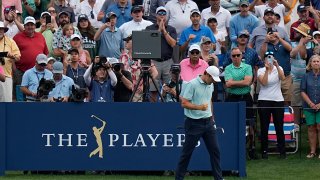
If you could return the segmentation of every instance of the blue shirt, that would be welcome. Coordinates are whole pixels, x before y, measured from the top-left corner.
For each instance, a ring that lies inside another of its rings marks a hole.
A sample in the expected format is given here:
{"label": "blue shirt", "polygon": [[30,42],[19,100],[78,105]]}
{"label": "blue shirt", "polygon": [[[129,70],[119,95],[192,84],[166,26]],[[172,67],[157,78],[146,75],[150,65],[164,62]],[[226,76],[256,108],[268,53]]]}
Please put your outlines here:
{"label": "blue shirt", "polygon": [[279,64],[283,69],[285,76],[289,75],[291,71],[290,55],[290,51],[287,51],[281,43],[279,42],[278,44],[274,45],[270,43],[268,43],[267,51],[272,51],[274,54],[275,59],[277,60]]}
{"label": "blue shirt", "polygon": [[[308,96],[311,101],[315,104],[316,104],[320,103],[320,76],[315,76],[315,75],[312,70],[311,72],[306,73],[302,79],[300,86],[301,92],[305,92]],[[309,108],[308,104],[305,101],[303,107],[305,108]],[[314,110],[310,109],[306,109],[306,110],[314,112]]]}
{"label": "blue shirt", "polygon": [[189,38],[189,35],[192,34],[196,35],[196,37],[190,41],[189,45],[193,44],[198,43],[202,40],[201,39],[203,36],[208,37],[210,38],[212,43],[216,43],[216,40],[212,32],[208,27],[201,25],[200,26],[199,30],[194,30],[192,24],[191,26],[183,30],[180,37],[178,44],[178,45],[182,46]]}
{"label": "blue shirt", "polygon": [[[52,72],[46,69],[42,72],[37,71],[35,67],[33,67],[25,72],[22,78],[22,81],[21,86],[26,87],[33,93],[37,93],[37,89],[39,85],[40,80],[43,78],[47,80],[52,79],[53,75]],[[28,96],[26,97],[29,99],[35,99],[34,97]]]}
{"label": "blue shirt", "polygon": [[320,10],[320,1],[318,0],[311,0],[312,6],[315,8],[313,9]]}
{"label": "blue shirt", "polygon": [[93,80],[92,79],[91,84],[89,88],[91,96],[91,102],[113,102],[113,95],[111,83],[111,79],[109,79],[101,83],[99,81]]}
{"label": "blue shirt", "polygon": [[232,42],[232,47],[236,46],[237,44],[237,37],[240,32],[244,30],[246,30],[251,34],[256,27],[258,27],[259,23],[259,19],[255,16],[250,13],[249,14],[249,15],[244,17],[239,14],[241,13],[238,13],[231,18],[230,23],[230,38]]}
{"label": "blue shirt", "polygon": [[109,28],[106,28],[102,33],[100,37],[100,41],[99,56],[106,57],[114,57],[118,59],[120,58],[121,53],[121,49],[124,49],[124,44],[123,37],[121,32],[117,27],[113,33]]}
{"label": "blue shirt", "polygon": [[[247,46],[243,55],[243,59],[245,63],[252,66],[252,67],[256,66],[260,68],[260,67],[264,67],[264,62],[260,60],[260,59],[257,53],[254,49],[248,47]],[[225,60],[224,59],[223,66],[225,67],[231,64],[232,62],[231,55],[231,51],[230,51],[226,53]]]}
{"label": "blue shirt", "polygon": [[[131,13],[131,8],[132,8],[130,4],[128,2],[127,4],[124,8],[120,7],[118,3],[116,4],[110,5],[106,11],[105,12],[106,15],[110,12],[114,12],[116,14],[117,18],[116,28],[117,27],[119,27],[126,22],[130,21],[132,20]],[[106,16],[103,19],[104,24],[106,21]]]}
{"label": "blue shirt", "polygon": [[209,85],[202,81],[201,76],[198,76],[198,77],[192,80],[188,83],[187,83],[184,91],[182,96],[193,104],[198,105],[204,104],[208,104],[208,107],[206,111],[196,110],[192,110],[185,108],[184,111],[185,116],[194,119],[208,118],[212,116],[212,110],[211,101],[212,93],[214,90],[213,84]]}
{"label": "blue shirt", "polygon": [[71,95],[72,91],[72,85],[74,85],[74,81],[71,78],[64,75],[62,75],[62,79],[60,81],[55,83],[55,88],[50,92],[48,97],[50,98],[52,97],[56,99],[64,97],[69,97]]}

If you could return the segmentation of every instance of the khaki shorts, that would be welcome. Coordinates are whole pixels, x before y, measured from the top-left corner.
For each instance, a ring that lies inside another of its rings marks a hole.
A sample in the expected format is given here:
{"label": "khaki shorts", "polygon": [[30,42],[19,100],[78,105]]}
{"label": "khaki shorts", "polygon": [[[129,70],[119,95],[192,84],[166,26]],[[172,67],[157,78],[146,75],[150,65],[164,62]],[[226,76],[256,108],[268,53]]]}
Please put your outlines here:
{"label": "khaki shorts", "polygon": [[301,95],[300,82],[293,82],[292,85],[292,90],[291,105],[294,106],[302,106],[303,103]]}
{"label": "khaki shorts", "polygon": [[289,75],[285,77],[285,80],[281,81],[281,89],[284,100],[285,101],[289,102],[291,101],[292,85],[292,77],[293,76]]}

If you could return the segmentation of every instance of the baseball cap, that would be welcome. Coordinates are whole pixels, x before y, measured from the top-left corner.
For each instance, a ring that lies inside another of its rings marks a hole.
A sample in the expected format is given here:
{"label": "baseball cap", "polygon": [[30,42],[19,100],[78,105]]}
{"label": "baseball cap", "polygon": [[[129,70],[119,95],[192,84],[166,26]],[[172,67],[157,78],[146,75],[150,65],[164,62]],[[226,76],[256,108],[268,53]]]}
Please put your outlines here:
{"label": "baseball cap", "polygon": [[129,42],[127,41],[132,40],[132,34],[131,34],[125,38],[123,38],[123,41]]}
{"label": "baseball cap", "polygon": [[190,17],[191,16],[195,13],[199,14],[200,15],[201,15],[200,11],[197,9],[192,9],[190,13]]}
{"label": "baseball cap", "polygon": [[44,54],[38,54],[36,58],[37,65],[38,64],[47,64],[48,60],[47,56]]}
{"label": "baseball cap", "polygon": [[206,71],[210,76],[211,74],[211,76],[215,82],[221,82],[221,79],[219,77],[220,72],[218,68],[215,66],[209,66],[206,70]]}
{"label": "baseball cap", "polygon": [[211,39],[208,37],[202,37],[200,43],[201,44],[203,44],[207,42],[211,42]]}
{"label": "baseball cap", "polygon": [[248,32],[249,31],[244,30],[242,32],[241,30],[238,34],[238,38],[239,37],[242,35],[246,35],[248,38],[250,36]]}
{"label": "baseball cap", "polygon": [[83,19],[88,20],[88,16],[85,14],[80,14],[78,17],[78,22],[79,22]]}
{"label": "baseball cap", "polygon": [[159,6],[156,10],[156,15],[159,11],[163,11],[167,12],[166,8],[163,6]]}
{"label": "baseball cap", "polygon": [[297,11],[300,12],[306,10],[307,10],[307,8],[304,4],[300,4],[299,6],[298,4]]}
{"label": "baseball cap", "polygon": [[49,57],[47,60],[47,64],[48,63],[51,61],[55,62],[57,60],[53,57]]}
{"label": "baseball cap", "polygon": [[45,11],[46,12],[42,12],[40,17],[42,17],[44,15],[52,16],[51,15],[49,12]]}
{"label": "baseball cap", "polygon": [[34,18],[31,16],[27,16],[29,17],[26,17],[24,21],[24,25],[28,24],[26,23],[31,23],[36,24],[36,22]]}
{"label": "baseball cap", "polygon": [[4,9],[4,12],[5,14],[10,12],[11,8],[10,6],[6,6]]}
{"label": "baseball cap", "polygon": [[264,11],[264,15],[265,15],[270,12],[274,14],[275,14],[274,10],[272,8],[268,8]]}
{"label": "baseball cap", "polygon": [[264,55],[265,57],[269,55],[275,56],[274,55],[273,51],[267,51]]}
{"label": "baseball cap", "polygon": [[207,21],[207,23],[213,22],[217,23],[217,19],[214,17],[210,17]]}
{"label": "baseball cap", "polygon": [[62,74],[63,72],[63,64],[60,62],[56,61],[53,65],[53,72],[52,70],[53,73]]}
{"label": "baseball cap", "polygon": [[200,46],[197,44],[192,44],[189,48],[189,52],[193,51],[191,50],[196,50],[201,51]]}
{"label": "baseball cap", "polygon": [[3,22],[1,20],[0,22],[0,29],[4,29],[4,32],[7,32],[8,31],[8,27],[5,27]]}
{"label": "baseball cap", "polygon": [[70,17],[69,13],[65,11],[61,11],[58,15],[58,17],[59,17],[64,14],[68,16],[69,17]]}
{"label": "baseball cap", "polygon": [[117,17],[117,15],[113,12],[109,12],[108,14],[107,12],[107,17],[110,18],[113,16]]}
{"label": "baseball cap", "polygon": [[312,35],[312,36],[319,35],[320,35],[320,31],[314,31]]}
{"label": "baseball cap", "polygon": [[116,58],[107,58],[110,65],[112,65],[120,62],[119,61],[117,58]]}
{"label": "baseball cap", "polygon": [[76,34],[72,34],[70,39],[72,40],[76,38],[78,38],[80,41],[81,39],[80,35]]}
{"label": "baseball cap", "polygon": [[250,4],[248,0],[240,0],[239,5],[240,6],[245,5],[249,6],[249,4]]}
{"label": "baseball cap", "polygon": [[74,48],[72,48],[68,50],[68,54],[71,54],[72,52],[76,52],[78,55],[79,53],[78,49]]}
{"label": "baseball cap", "polygon": [[136,11],[143,11],[143,7],[138,5],[136,5],[131,8],[131,13],[135,12]]}

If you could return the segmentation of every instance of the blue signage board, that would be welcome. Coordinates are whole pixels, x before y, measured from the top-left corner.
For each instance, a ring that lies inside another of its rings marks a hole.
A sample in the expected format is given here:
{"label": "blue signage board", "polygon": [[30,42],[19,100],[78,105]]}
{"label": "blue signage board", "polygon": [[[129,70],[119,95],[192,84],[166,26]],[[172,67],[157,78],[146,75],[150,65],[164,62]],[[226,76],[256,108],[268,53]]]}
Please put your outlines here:
{"label": "blue signage board", "polygon": [[[178,161],[184,140],[184,121],[183,110],[179,104],[174,103],[46,103],[0,103],[0,141],[0,173],[6,170],[140,170],[174,170]],[[221,150],[221,161],[223,170],[238,170],[241,176],[245,176],[245,108],[243,103],[216,103],[214,108],[218,131],[218,139]],[[189,170],[210,170],[209,158],[204,143],[200,140],[189,166]],[[224,132],[220,128],[224,128]]]}

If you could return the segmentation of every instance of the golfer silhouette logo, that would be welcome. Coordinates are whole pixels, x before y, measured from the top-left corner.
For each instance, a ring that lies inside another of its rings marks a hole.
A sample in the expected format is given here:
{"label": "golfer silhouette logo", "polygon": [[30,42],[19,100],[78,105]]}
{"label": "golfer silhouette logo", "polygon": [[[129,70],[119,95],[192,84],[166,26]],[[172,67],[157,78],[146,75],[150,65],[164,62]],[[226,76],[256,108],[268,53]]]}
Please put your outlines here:
{"label": "golfer silhouette logo", "polygon": [[105,127],[106,124],[107,123],[98,117],[94,115],[91,115],[91,117],[96,119],[102,122],[103,125],[99,128],[98,129],[95,125],[92,129],[93,129],[93,133],[96,139],[96,140],[98,147],[90,153],[89,157],[91,158],[92,156],[97,154],[99,151],[99,158],[103,158],[103,147],[101,137],[101,135]]}

